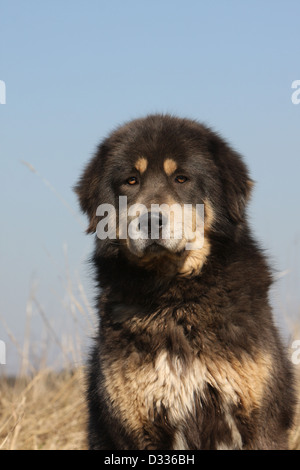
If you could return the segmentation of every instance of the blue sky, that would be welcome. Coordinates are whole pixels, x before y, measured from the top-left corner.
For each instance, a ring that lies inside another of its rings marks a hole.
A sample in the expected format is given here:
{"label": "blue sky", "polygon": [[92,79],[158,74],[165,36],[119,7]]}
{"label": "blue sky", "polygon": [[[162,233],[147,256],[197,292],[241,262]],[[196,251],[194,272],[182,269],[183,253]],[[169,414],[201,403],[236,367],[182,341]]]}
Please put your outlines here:
{"label": "blue sky", "polygon": [[[153,112],[169,112],[203,121],[221,133],[244,156],[256,185],[249,210],[250,220],[256,235],[266,249],[277,270],[285,273],[273,290],[272,298],[278,317],[288,314],[299,318],[299,254],[300,232],[299,201],[300,147],[299,142],[300,106],[292,103],[292,82],[300,79],[299,45],[300,41],[300,4],[298,0],[247,1],[237,0],[150,0],[55,0],[41,2],[37,0],[2,0],[0,8],[0,79],[6,83],[6,105],[0,104],[0,159],[1,222],[0,243],[0,313],[17,339],[23,343],[26,304],[32,283],[37,282],[36,295],[53,324],[64,334],[65,290],[66,265],[63,246],[67,246],[70,277],[80,275],[91,302],[90,272],[85,262],[92,247],[92,240],[84,235],[85,218],[80,215],[72,188],[85,163],[94,151],[97,144],[110,130],[127,120]],[[38,342],[42,324],[36,312],[32,319],[32,333]],[[7,330],[0,321],[0,339],[9,342]],[[29,162],[39,174],[31,172],[21,161]],[[45,180],[56,189],[51,191]],[[64,205],[58,195],[70,206]]]}

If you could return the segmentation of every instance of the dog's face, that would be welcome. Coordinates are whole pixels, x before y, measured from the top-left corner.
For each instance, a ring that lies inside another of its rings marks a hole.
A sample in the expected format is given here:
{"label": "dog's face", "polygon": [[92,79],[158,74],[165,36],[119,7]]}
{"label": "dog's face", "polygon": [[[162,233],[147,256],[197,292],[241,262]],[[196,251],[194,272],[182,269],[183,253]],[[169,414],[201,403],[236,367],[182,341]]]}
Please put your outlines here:
{"label": "dog's face", "polygon": [[99,249],[106,256],[121,251],[130,259],[141,265],[159,268],[165,266],[166,271],[186,275],[199,272],[210,253],[210,234],[214,233],[220,236],[232,237],[244,222],[244,211],[251,185],[246,168],[239,156],[228,145],[209,129],[193,121],[166,116],[154,115],[128,123],[111,134],[100,146],[95,156],[88,165],[76,188],[83,211],[87,213],[90,221],[88,232],[97,232]]}

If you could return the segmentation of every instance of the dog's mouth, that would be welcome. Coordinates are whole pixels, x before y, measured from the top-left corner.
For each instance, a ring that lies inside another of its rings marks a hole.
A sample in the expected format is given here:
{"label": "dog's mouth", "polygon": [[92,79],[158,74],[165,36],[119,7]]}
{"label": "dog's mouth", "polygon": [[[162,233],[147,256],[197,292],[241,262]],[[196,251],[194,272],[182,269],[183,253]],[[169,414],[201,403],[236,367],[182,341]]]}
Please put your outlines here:
{"label": "dog's mouth", "polygon": [[153,240],[154,239],[134,239],[128,238],[126,244],[129,251],[133,254],[139,258],[147,258],[156,257],[154,258],[172,256],[176,255],[176,257],[180,256],[185,248],[185,240],[181,239],[173,239],[175,238],[165,239],[161,238]]}
{"label": "dog's mouth", "polygon": [[157,255],[162,254],[162,255],[168,251],[166,247],[164,247],[155,241],[151,241],[151,243],[146,247],[144,251],[145,255],[153,254]]}
{"label": "dog's mouth", "polygon": [[[168,256],[172,255],[172,256],[176,255],[176,257],[180,257],[184,252],[185,250],[184,246],[182,247],[176,244],[176,250],[175,247],[169,247],[158,240],[156,241],[150,241],[149,245],[145,247],[144,252],[144,256],[148,257],[151,255],[157,257],[162,256],[160,257]],[[181,246],[182,244],[182,240],[180,244]]]}
{"label": "dog's mouth", "polygon": [[180,276],[190,276],[197,275],[200,271],[210,251],[210,246],[208,240],[204,235],[204,224],[202,215],[196,217],[196,224],[193,215],[194,213],[193,208],[186,214],[191,216],[185,219],[183,218],[176,223],[175,217],[166,217],[157,213],[147,212],[141,216],[128,219],[127,232],[125,237],[123,231],[119,237],[120,244],[123,248],[125,256],[133,263],[146,269],[158,272],[167,277]]}
{"label": "dog's mouth", "polygon": [[125,205],[119,216],[117,234],[118,243],[126,257],[136,264],[162,273],[167,276],[186,273],[198,272],[208,252],[207,246],[202,250],[205,244],[204,238],[204,213],[203,204],[192,205],[188,204],[181,205],[177,204],[169,205],[164,204],[158,207],[151,205],[151,209],[132,206],[129,208]]}

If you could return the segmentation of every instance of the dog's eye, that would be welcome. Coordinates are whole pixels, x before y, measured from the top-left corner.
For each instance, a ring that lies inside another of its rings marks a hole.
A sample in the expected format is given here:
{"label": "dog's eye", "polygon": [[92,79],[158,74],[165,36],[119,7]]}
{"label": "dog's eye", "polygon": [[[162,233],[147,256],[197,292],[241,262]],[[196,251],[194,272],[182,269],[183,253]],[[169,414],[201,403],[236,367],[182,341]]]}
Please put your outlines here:
{"label": "dog's eye", "polygon": [[188,178],[182,175],[180,175],[175,178],[175,182],[180,183],[180,184],[185,183],[188,179]]}
{"label": "dog's eye", "polygon": [[136,177],[131,177],[127,179],[126,182],[127,184],[132,185],[138,184],[138,181]]}

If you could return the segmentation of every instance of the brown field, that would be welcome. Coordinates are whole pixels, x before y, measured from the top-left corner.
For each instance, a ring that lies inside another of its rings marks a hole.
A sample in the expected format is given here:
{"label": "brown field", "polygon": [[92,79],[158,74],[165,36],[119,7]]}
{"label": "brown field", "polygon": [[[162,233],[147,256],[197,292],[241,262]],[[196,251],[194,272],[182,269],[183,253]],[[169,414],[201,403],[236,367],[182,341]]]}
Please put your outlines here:
{"label": "brown field", "polygon": [[85,429],[86,417],[86,410],[83,395],[83,370],[79,369],[73,372],[54,373],[48,370],[41,371],[31,379],[1,379],[0,384],[0,450],[75,450],[86,449]]}
{"label": "brown field", "polygon": [[[40,371],[31,379],[1,379],[0,384],[0,450],[83,450],[87,448],[85,431],[86,425],[86,408],[84,398],[84,377],[83,368],[72,372],[54,373],[48,370]],[[300,450],[300,419],[291,436],[291,449]]]}
{"label": "brown field", "polygon": [[[78,278],[73,282],[69,273],[67,255],[65,245],[66,275],[62,277],[67,308],[63,312],[71,321],[72,332],[67,337],[60,335],[50,315],[44,310],[38,299],[35,282],[32,286],[25,309],[25,327],[23,344],[19,344],[10,327],[0,318],[15,350],[19,356],[20,370],[16,377],[8,377],[0,374],[0,450],[77,450],[86,449],[86,410],[84,396],[84,368],[73,364],[83,364],[82,343],[82,337],[90,337],[95,327],[94,313],[89,303],[81,282]],[[41,342],[37,345],[33,338],[33,319],[40,322],[39,327],[43,332]],[[48,354],[55,345],[55,358],[49,359]]]}

